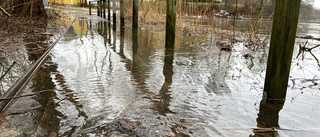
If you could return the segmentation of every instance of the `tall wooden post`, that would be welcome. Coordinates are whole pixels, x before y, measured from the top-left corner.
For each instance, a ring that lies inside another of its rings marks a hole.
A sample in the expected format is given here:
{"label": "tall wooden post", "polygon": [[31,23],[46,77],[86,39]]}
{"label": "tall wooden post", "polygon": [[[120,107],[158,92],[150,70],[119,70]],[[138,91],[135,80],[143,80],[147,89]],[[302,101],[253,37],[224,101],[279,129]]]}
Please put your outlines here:
{"label": "tall wooden post", "polygon": [[103,17],[106,18],[106,0],[103,0]]}
{"label": "tall wooden post", "polygon": [[108,0],[108,21],[112,20],[111,19],[111,14],[110,10],[111,8],[110,4],[110,0]]}
{"label": "tall wooden post", "polygon": [[103,17],[103,0],[100,0],[100,16]]}
{"label": "tall wooden post", "polygon": [[100,1],[97,1],[97,15],[100,16]]}
{"label": "tall wooden post", "polygon": [[113,24],[116,24],[116,0],[113,0],[113,5],[112,3],[113,7],[112,5],[113,9]]}
{"label": "tall wooden post", "polygon": [[120,27],[123,28],[124,26],[124,0],[120,0]]}
{"label": "tall wooden post", "polygon": [[267,67],[265,82],[264,89],[264,96],[266,99],[279,100],[284,99],[286,95],[288,81],[290,70],[292,58],[293,51],[295,42],[296,32],[298,22],[299,12],[301,0],[277,0],[274,15],[273,25],[269,53]]}
{"label": "tall wooden post", "polygon": [[176,0],[167,0],[167,4],[166,19],[166,37],[165,41],[166,49],[170,49],[174,50],[175,36],[175,32],[176,16]]}
{"label": "tall wooden post", "polygon": [[138,29],[138,0],[133,0],[133,19],[132,26],[133,24],[132,28],[133,26],[133,30]]}
{"label": "tall wooden post", "polygon": [[89,4],[89,15],[91,15],[91,6],[92,6],[90,1]]}

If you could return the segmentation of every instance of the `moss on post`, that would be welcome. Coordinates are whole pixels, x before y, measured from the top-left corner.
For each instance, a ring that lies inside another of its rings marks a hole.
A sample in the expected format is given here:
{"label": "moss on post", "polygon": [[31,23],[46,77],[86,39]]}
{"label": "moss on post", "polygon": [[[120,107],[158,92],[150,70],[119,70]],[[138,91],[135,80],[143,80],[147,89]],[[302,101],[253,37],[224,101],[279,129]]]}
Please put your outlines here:
{"label": "moss on post", "polygon": [[264,89],[264,96],[268,99],[284,99],[286,95],[288,81],[290,70],[292,58],[293,51],[295,42],[296,31],[298,22],[299,12],[301,0],[277,0],[276,3],[272,32],[268,59],[266,75]]}

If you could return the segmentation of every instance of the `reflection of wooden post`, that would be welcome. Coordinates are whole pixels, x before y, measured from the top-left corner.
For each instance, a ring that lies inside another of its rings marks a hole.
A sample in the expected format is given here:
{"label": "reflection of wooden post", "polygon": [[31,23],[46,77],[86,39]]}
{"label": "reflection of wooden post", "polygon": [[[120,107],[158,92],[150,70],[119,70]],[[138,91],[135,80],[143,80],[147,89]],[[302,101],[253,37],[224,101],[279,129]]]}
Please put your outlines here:
{"label": "reflection of wooden post", "polygon": [[270,46],[268,60],[266,75],[264,89],[264,96],[268,99],[284,99],[286,95],[288,81],[292,59],[293,49],[294,48],[296,32],[298,21],[299,12],[301,0],[277,0],[274,15],[272,33]]}
{"label": "reflection of wooden post", "polygon": [[133,21],[132,26],[133,24],[133,30],[138,29],[138,0],[133,0]]}
{"label": "reflection of wooden post", "polygon": [[89,2],[89,15],[91,15],[91,2]]}
{"label": "reflection of wooden post", "polygon": [[166,21],[166,37],[165,41],[166,49],[174,49],[175,37],[175,32],[176,16],[176,0],[167,0],[167,4]]}
{"label": "reflection of wooden post", "polygon": [[120,27],[120,55],[124,55],[124,28]]}
{"label": "reflection of wooden post", "polygon": [[120,23],[121,21],[120,25],[121,29],[124,25],[124,0],[120,0]]}

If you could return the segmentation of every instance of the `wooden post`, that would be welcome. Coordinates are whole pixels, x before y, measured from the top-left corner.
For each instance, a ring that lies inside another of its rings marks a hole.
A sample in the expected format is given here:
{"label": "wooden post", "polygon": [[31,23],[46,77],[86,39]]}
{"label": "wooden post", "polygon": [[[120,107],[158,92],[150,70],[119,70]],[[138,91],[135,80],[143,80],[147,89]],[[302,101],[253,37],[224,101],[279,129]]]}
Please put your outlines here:
{"label": "wooden post", "polygon": [[100,16],[100,8],[99,10],[100,6],[100,1],[97,1],[97,15]]}
{"label": "wooden post", "polygon": [[120,0],[120,27],[123,28],[124,26],[124,0]]}
{"label": "wooden post", "polygon": [[110,11],[111,13],[110,8],[111,10],[110,4],[110,0],[108,0],[108,21],[112,20],[111,19],[111,14]]}
{"label": "wooden post", "polygon": [[283,100],[286,96],[287,87],[290,70],[292,58],[293,51],[295,42],[296,32],[298,22],[299,12],[301,0],[277,0],[274,15],[273,25],[268,60],[266,74],[264,89],[264,98],[274,100]]}
{"label": "wooden post", "polygon": [[91,15],[91,2],[89,2],[89,15]]}
{"label": "wooden post", "polygon": [[167,0],[167,4],[166,21],[166,37],[165,41],[166,49],[169,49],[174,50],[175,36],[175,32],[176,16],[176,0]]}
{"label": "wooden post", "polygon": [[112,8],[113,6],[113,24],[116,24],[116,0],[113,0],[112,6],[113,4]]}
{"label": "wooden post", "polygon": [[103,0],[103,17],[106,18],[106,0]]}
{"label": "wooden post", "polygon": [[103,17],[103,0],[100,0],[100,16]]}
{"label": "wooden post", "polygon": [[132,25],[134,26],[132,26],[133,30],[138,29],[138,0],[133,0],[133,21]]}

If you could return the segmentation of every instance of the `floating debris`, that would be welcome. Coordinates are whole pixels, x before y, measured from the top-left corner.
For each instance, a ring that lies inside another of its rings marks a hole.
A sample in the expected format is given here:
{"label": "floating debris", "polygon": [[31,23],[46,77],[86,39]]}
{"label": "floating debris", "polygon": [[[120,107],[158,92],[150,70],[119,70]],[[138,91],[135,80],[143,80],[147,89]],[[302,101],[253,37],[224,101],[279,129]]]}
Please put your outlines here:
{"label": "floating debris", "polygon": [[117,123],[120,127],[120,128],[126,132],[130,132],[136,134],[136,136],[141,137],[147,137],[146,133],[146,129],[142,124],[141,122],[137,121],[131,121],[124,119],[120,119],[116,121],[118,122]]}

